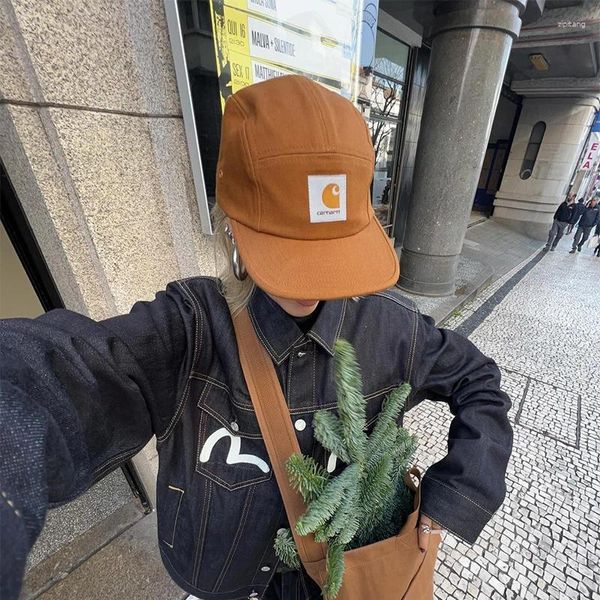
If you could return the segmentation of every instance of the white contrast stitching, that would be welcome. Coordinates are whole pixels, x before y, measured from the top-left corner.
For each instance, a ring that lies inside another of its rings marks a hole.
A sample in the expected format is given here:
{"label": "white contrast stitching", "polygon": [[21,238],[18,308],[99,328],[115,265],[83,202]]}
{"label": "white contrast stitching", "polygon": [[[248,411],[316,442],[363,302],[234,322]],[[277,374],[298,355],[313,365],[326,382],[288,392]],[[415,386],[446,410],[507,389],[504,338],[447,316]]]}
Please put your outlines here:
{"label": "white contrast stitching", "polygon": [[418,310],[412,303],[410,304],[405,303],[401,298],[395,296],[385,292],[379,292],[372,295],[380,297],[385,298],[413,312],[418,312]]}
{"label": "white contrast stitching", "polygon": [[[202,342],[203,332],[203,325],[202,312],[194,296],[185,281],[179,282],[176,283],[187,298],[191,300],[195,318],[194,327],[194,351],[192,359],[192,370],[196,364],[199,348]],[[191,381],[191,377],[188,376],[184,390],[181,399],[171,420],[164,433],[157,437],[157,443],[161,443],[167,439],[173,430],[180,418],[189,395]],[[198,337],[198,328],[200,328],[200,334]]]}
{"label": "white contrast stitching", "polygon": [[172,538],[172,542],[170,543],[163,539],[164,543],[171,548],[173,548],[175,539],[177,522],[180,509],[184,493],[184,490],[181,489],[174,486],[168,485],[168,488],[181,493],[180,495],[176,513],[173,525]]}
{"label": "white contrast stitching", "polygon": [[470,502],[476,506],[488,515],[493,517],[493,513],[489,511],[483,507],[474,500],[458,491],[453,489],[453,488],[431,476],[429,476],[428,479],[435,482],[440,485],[445,487],[452,492],[462,497]]}
{"label": "white contrast stitching", "polygon": [[407,364],[407,368],[406,381],[410,383],[412,374],[414,355],[416,347],[416,343],[418,330],[418,320],[419,314],[415,312],[414,316],[413,333],[409,354],[409,359]]}
{"label": "white contrast stitching", "polygon": [[0,491],[0,495],[4,501],[9,507],[15,515],[16,517],[20,519],[22,518],[22,514],[20,510],[15,507],[13,502],[9,497],[7,493],[3,491]]}

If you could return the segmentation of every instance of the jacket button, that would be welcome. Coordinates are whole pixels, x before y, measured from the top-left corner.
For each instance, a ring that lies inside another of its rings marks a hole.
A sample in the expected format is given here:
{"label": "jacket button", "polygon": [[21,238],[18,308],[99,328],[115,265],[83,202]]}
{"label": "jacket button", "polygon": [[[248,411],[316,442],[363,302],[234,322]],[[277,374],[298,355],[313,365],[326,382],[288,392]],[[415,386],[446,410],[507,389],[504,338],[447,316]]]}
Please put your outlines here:
{"label": "jacket button", "polygon": [[268,566],[266,565],[262,567],[261,566],[261,571],[264,572],[268,572],[272,569]]}
{"label": "jacket button", "polygon": [[230,423],[230,425],[231,429],[236,432],[239,431],[239,426],[237,422],[234,421]]}
{"label": "jacket button", "polygon": [[304,431],[307,425],[305,420],[301,419],[299,419],[295,421],[294,425],[296,430],[299,431]]}

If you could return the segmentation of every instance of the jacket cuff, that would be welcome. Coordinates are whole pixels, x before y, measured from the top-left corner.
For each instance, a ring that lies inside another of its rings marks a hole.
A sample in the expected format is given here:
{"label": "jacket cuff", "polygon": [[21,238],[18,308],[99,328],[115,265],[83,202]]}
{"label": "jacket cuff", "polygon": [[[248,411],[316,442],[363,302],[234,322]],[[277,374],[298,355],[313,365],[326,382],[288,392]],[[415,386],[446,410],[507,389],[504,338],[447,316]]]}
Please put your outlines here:
{"label": "jacket cuff", "polygon": [[454,535],[469,544],[474,544],[483,529],[492,517],[493,514],[471,499],[442,482],[432,477],[425,475],[421,483],[421,513],[427,516]]}

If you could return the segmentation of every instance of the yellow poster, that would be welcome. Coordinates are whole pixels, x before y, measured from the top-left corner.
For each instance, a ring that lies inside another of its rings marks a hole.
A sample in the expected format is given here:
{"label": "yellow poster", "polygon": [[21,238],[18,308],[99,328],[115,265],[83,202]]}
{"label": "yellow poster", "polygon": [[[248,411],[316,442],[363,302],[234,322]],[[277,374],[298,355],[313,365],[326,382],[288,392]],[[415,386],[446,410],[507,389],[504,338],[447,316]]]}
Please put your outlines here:
{"label": "yellow poster", "polygon": [[303,74],[354,100],[356,96],[357,85],[360,20],[362,2],[358,0],[244,0],[211,0],[210,4],[222,104],[233,93],[250,84],[286,74]]}

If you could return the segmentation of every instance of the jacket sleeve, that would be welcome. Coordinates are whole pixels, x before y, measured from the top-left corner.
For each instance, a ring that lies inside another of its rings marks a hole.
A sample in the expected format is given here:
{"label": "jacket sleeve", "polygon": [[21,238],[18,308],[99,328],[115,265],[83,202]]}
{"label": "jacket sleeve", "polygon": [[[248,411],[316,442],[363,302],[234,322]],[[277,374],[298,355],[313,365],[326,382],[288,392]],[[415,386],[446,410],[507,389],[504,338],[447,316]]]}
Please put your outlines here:
{"label": "jacket sleeve", "polygon": [[0,321],[0,457],[0,529],[2,537],[0,563],[0,598],[7,599],[18,598],[27,554],[41,531],[48,508],[70,501],[84,492],[89,486],[138,452],[156,432],[164,428],[177,396],[185,363],[186,337],[182,302],[168,290],[158,294],[154,301],[137,303],[129,314],[100,322],[66,310],[52,311],[36,319],[12,319]]}
{"label": "jacket sleeve", "polygon": [[474,543],[486,524],[501,505],[506,493],[505,474],[512,447],[512,429],[507,416],[511,403],[507,395],[500,390],[500,372],[494,361],[482,354],[470,341],[453,331],[436,328],[429,317],[419,315],[415,370],[415,384],[418,391],[430,399],[447,402],[453,417],[449,430],[447,457],[428,468],[422,482],[422,512],[468,543]]}

